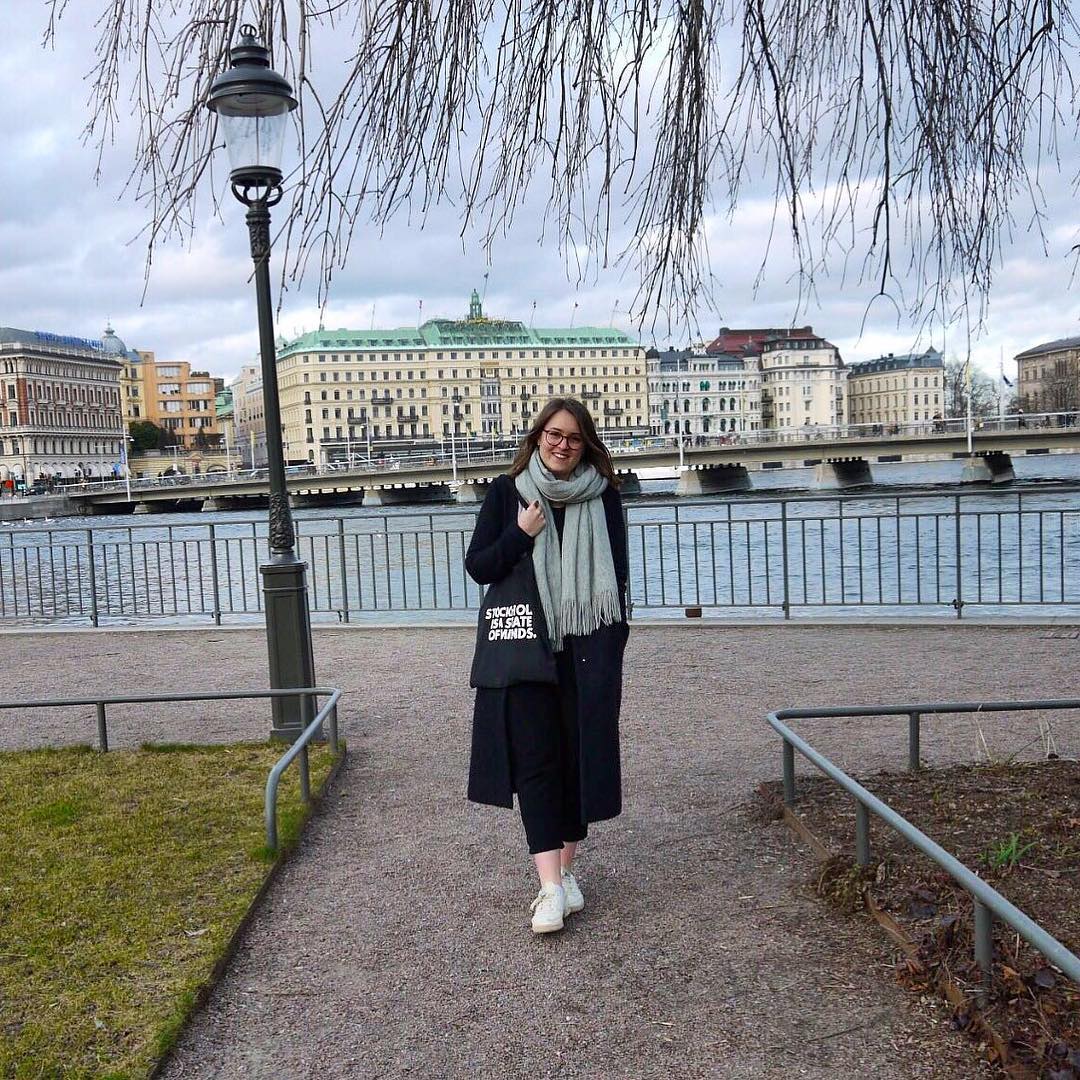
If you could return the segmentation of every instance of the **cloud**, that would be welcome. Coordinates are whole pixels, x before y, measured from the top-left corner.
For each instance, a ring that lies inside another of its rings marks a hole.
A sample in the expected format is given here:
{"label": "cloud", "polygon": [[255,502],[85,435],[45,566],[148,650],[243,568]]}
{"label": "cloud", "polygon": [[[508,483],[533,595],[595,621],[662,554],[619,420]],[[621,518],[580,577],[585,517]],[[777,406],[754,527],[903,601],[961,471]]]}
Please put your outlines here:
{"label": "cloud", "polygon": [[[222,188],[218,215],[207,202],[190,246],[169,245],[156,253],[149,282],[144,281],[145,210],[124,190],[131,162],[131,118],[122,116],[100,165],[93,148],[81,142],[95,32],[88,9],[94,5],[70,5],[55,50],[41,50],[42,6],[21,2],[8,15],[0,75],[10,107],[4,113],[4,155],[0,155],[0,323],[98,337],[108,318],[128,345],[155,351],[163,359],[185,359],[216,374],[233,375],[257,354],[254,297],[243,208]],[[582,248],[561,254],[549,235],[544,238],[542,182],[522,205],[509,235],[495,239],[488,263],[479,228],[462,231],[458,210],[448,203],[434,207],[423,221],[398,217],[382,232],[363,222],[357,226],[347,266],[336,270],[325,311],[319,313],[314,275],[302,285],[287,279],[276,326],[285,337],[325,326],[414,325],[422,298],[424,317],[461,317],[473,287],[485,292],[490,315],[564,326],[573,317],[577,325],[609,325],[635,330],[627,315],[637,285],[625,267],[605,265],[605,253]],[[913,326],[888,298],[875,298],[874,282],[859,280],[859,256],[831,258],[810,293],[800,291],[783,214],[777,219],[767,180],[758,177],[746,189],[736,213],[711,215],[708,223],[708,244],[717,278],[716,311],[701,307],[696,327],[645,329],[646,342],[681,344],[697,333],[709,339],[721,325],[786,325],[805,321],[839,347],[848,361],[942,344],[942,328]],[[984,327],[971,346],[977,363],[996,372],[1000,354],[1007,358],[1036,342],[1080,332],[1069,251],[1080,233],[1068,178],[1075,174],[1078,154],[1065,146],[1061,175],[1042,172],[1047,252],[1037,233],[1021,220],[1003,252]],[[347,35],[320,46],[315,58],[324,65],[338,64],[348,53]],[[969,346],[959,327],[951,327],[944,337],[948,349],[966,351]],[[622,248],[628,234],[624,223],[614,227],[608,261]],[[282,251],[275,251],[272,274],[280,276]]]}

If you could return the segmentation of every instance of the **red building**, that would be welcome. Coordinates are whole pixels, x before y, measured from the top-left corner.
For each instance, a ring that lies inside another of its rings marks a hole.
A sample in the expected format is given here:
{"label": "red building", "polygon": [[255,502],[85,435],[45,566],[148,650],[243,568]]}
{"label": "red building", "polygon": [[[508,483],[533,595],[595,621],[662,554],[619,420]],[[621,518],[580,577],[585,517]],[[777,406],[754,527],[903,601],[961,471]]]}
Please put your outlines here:
{"label": "red building", "polygon": [[741,329],[721,328],[717,337],[706,346],[706,354],[711,355],[759,355],[765,342],[790,337],[808,337],[814,335],[811,326],[793,328],[753,328]]}

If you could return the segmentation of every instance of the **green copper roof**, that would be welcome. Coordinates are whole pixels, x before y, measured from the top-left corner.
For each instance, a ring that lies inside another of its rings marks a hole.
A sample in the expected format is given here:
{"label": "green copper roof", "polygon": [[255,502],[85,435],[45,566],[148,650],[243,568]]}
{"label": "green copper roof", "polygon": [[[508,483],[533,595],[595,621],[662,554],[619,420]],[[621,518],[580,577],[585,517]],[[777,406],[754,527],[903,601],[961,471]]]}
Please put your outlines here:
{"label": "green copper roof", "polygon": [[621,331],[611,328],[584,327],[540,329],[527,327],[523,322],[480,318],[463,320],[432,319],[415,328],[399,328],[384,330],[320,330],[303,335],[279,347],[279,357],[305,351],[449,348],[500,348],[541,347],[546,348],[596,346],[639,346],[638,342]]}

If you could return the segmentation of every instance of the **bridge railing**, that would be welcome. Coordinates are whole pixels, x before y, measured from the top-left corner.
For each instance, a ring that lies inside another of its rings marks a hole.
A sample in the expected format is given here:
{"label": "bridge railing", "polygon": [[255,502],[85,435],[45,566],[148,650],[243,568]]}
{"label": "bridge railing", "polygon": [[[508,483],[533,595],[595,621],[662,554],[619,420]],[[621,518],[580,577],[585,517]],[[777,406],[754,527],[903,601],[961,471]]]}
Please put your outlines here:
{"label": "bridge railing", "polygon": [[[1052,486],[1020,491],[695,500],[631,504],[626,510],[631,608],[639,615],[779,618],[830,615],[871,617],[997,615],[1080,617],[1080,487]],[[253,621],[264,608],[258,566],[268,558],[266,523],[262,518],[236,521],[0,529],[0,622],[117,624],[153,619],[225,622]],[[466,620],[483,592],[468,576],[463,565],[475,518],[471,508],[297,517],[299,555],[308,563],[309,600],[314,619],[340,622],[442,617]]]}
{"label": "bridge railing", "polygon": [[[751,431],[715,431],[708,434],[681,437],[684,453],[726,447],[809,447],[823,443],[958,438],[967,434],[966,419],[941,419],[892,424],[874,423],[782,428]],[[358,443],[349,447],[339,440],[333,444],[335,459],[307,465],[288,466],[287,478],[343,478],[346,474],[389,476],[402,470],[450,469],[455,456],[459,468],[466,469],[476,465],[503,465],[512,459],[517,448],[462,441],[453,453],[448,445],[404,451],[366,453]],[[130,480],[132,492],[267,482],[267,470],[235,468],[228,472],[178,473]],[[1060,412],[985,418],[975,421],[972,432],[976,439],[997,433],[1071,428],[1079,425],[1077,412]],[[619,464],[631,464],[635,455],[679,452],[680,435],[664,434],[635,437],[605,433],[605,441]],[[65,486],[64,492],[75,496],[126,491],[127,481],[103,478]],[[718,412],[711,418],[715,424],[728,421],[723,413]]]}

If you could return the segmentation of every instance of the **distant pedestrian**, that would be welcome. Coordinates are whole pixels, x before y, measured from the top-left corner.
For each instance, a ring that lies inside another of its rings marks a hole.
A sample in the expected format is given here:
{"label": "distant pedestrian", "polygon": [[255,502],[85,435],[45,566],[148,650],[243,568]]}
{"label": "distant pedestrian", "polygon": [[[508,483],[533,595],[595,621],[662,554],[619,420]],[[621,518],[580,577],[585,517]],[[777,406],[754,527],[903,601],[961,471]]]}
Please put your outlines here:
{"label": "distant pedestrian", "polygon": [[571,868],[588,824],[617,816],[622,811],[618,724],[621,700],[623,651],[630,631],[626,619],[627,545],[618,484],[608,452],[585,405],[573,398],[554,398],[539,413],[525,437],[508,473],[494,480],[482,505],[466,558],[466,570],[480,584],[490,585],[481,614],[471,683],[476,688],[468,798],[479,803],[512,807],[514,791],[541,887],[532,905],[532,929],[539,934],[562,929],[565,915],[582,909],[585,900]]}

